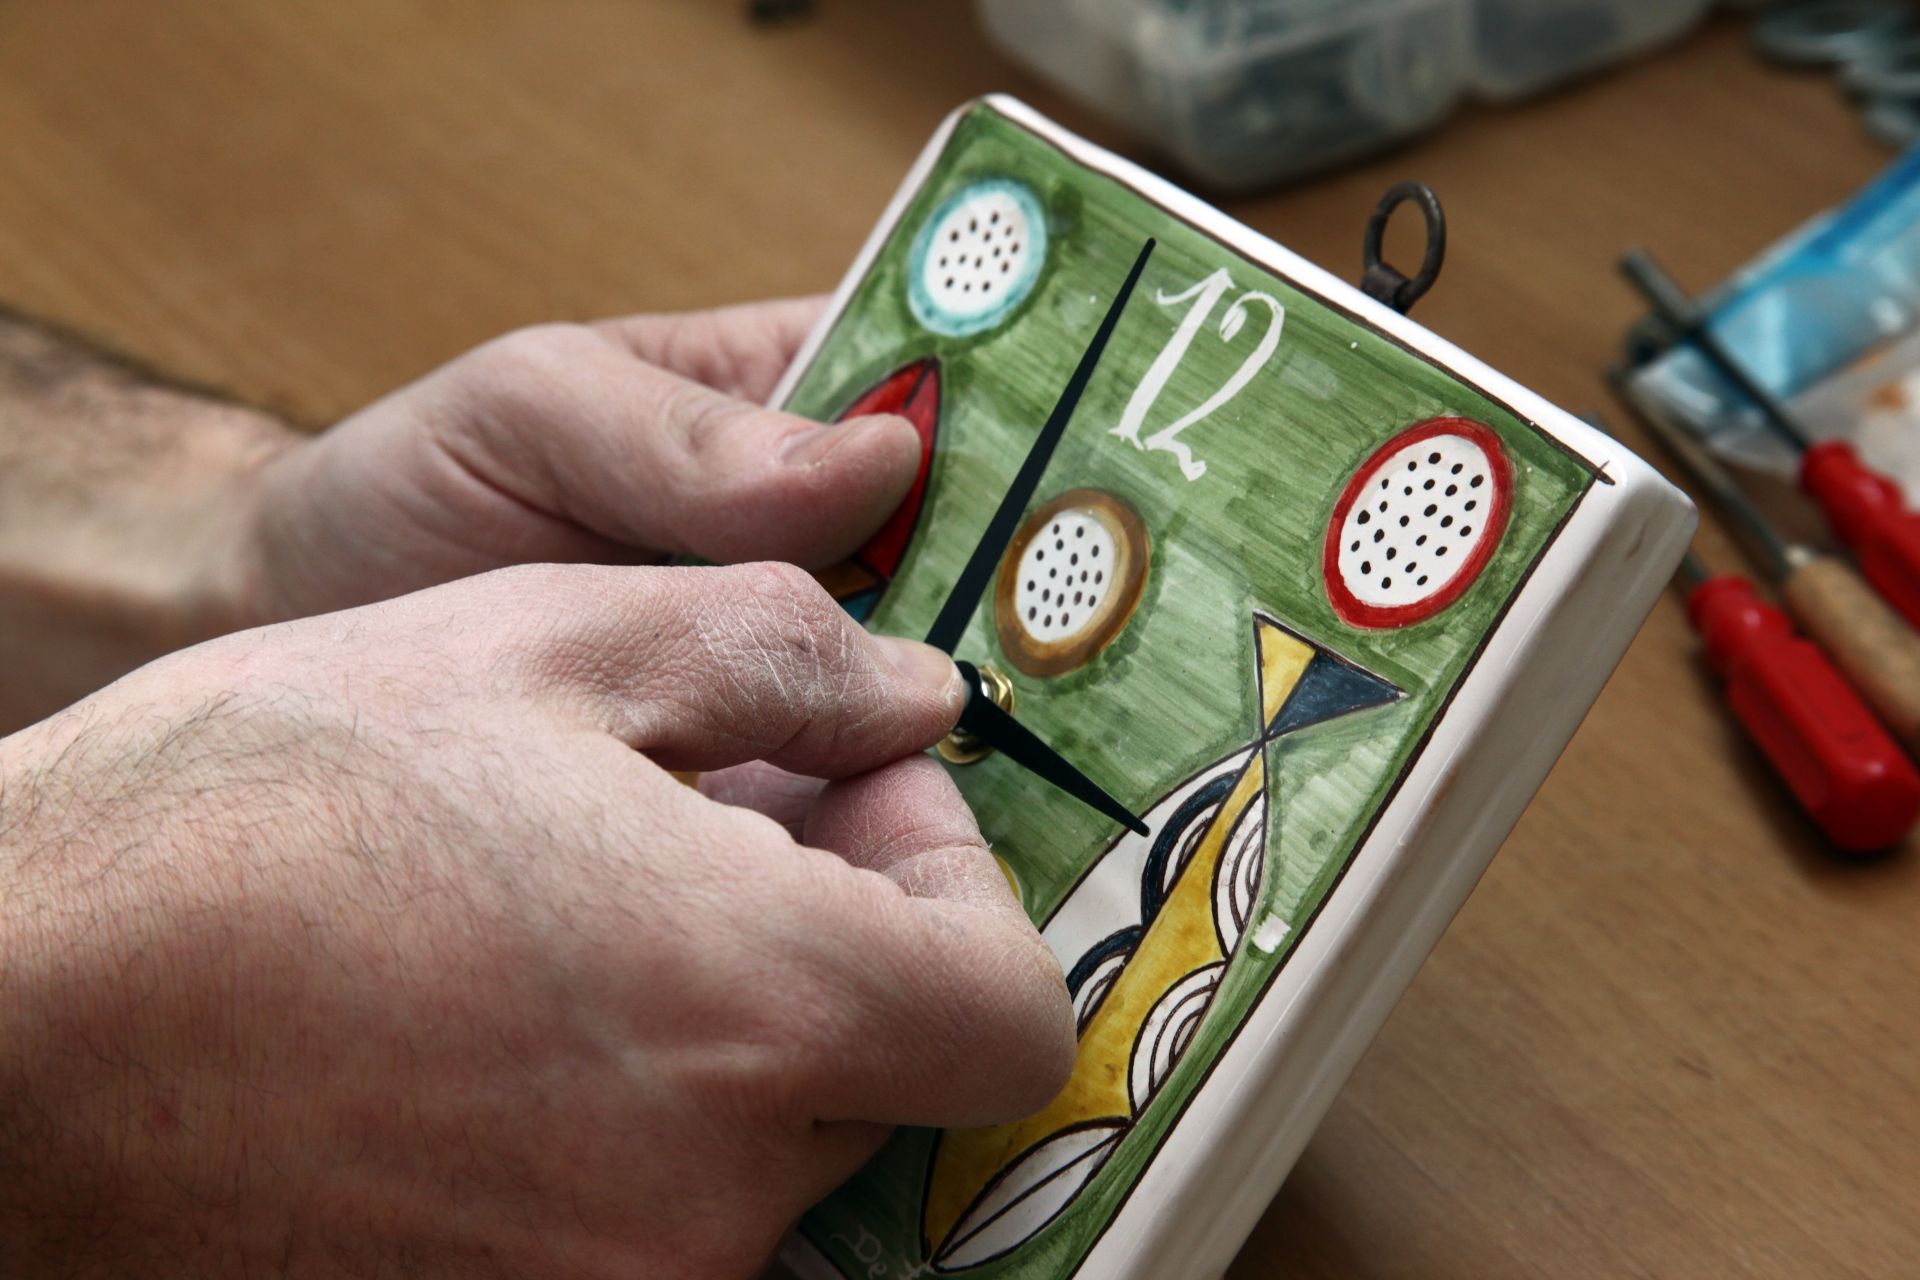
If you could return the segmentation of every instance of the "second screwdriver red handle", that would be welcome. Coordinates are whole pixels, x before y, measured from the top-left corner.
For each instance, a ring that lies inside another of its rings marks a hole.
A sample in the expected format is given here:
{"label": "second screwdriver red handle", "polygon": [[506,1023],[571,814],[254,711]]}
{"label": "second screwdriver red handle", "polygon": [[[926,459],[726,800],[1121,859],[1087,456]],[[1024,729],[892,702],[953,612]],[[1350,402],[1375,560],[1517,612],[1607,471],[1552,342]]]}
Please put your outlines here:
{"label": "second screwdriver red handle", "polygon": [[1908,509],[1898,484],[1864,464],[1849,442],[1830,440],[1811,445],[1802,457],[1799,474],[1800,484],[1822,510],[1834,534],[1857,558],[1862,576],[1913,626],[1920,627],[1920,514]]}
{"label": "second screwdriver red handle", "polygon": [[1836,846],[1856,853],[1886,848],[1902,840],[1920,816],[1920,773],[1818,647],[1796,635],[1784,613],[1762,602],[1749,582],[1735,576],[1715,576],[1695,587],[1687,596],[1688,617],[1705,642],[1709,664],[1724,681],[1730,707],[1805,810]]}

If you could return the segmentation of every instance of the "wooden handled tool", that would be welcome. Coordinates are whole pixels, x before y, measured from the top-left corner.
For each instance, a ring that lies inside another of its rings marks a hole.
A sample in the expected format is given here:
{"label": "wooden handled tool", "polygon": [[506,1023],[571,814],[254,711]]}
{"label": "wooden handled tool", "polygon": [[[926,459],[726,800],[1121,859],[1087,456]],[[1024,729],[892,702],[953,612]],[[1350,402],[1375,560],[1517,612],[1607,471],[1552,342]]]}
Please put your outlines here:
{"label": "wooden handled tool", "polygon": [[1618,394],[1727,515],[1802,630],[1826,652],[1909,753],[1920,757],[1920,635],[1844,560],[1803,545],[1788,543],[1754,506],[1731,474],[1699,443],[1655,406],[1642,402],[1617,370],[1612,378]]}
{"label": "wooden handled tool", "polygon": [[1920,756],[1920,638],[1850,566],[1838,558],[1795,546],[1786,549],[1787,569],[1775,585],[1780,597],[1803,630],[1828,653],[1911,755]]}
{"label": "wooden handled tool", "polygon": [[1719,374],[1759,408],[1763,421],[1800,455],[1799,482],[1825,516],[1834,536],[1856,556],[1866,581],[1912,625],[1920,628],[1920,513],[1908,508],[1896,482],[1867,466],[1845,440],[1811,441],[1781,401],[1759,383],[1712,332],[1707,314],[1641,249],[1624,256],[1620,267],[1680,339],[1691,344]]}

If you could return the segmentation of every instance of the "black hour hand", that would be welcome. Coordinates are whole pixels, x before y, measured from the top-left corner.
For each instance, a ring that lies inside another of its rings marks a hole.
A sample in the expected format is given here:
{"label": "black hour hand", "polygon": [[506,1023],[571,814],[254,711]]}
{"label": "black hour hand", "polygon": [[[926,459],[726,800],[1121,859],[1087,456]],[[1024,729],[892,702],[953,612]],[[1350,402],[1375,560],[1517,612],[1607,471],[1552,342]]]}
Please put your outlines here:
{"label": "black hour hand", "polygon": [[999,706],[984,692],[978,670],[970,662],[960,661],[956,663],[969,687],[969,700],[959,720],[958,729],[1004,755],[1047,782],[1144,837],[1150,829],[1120,803]]}

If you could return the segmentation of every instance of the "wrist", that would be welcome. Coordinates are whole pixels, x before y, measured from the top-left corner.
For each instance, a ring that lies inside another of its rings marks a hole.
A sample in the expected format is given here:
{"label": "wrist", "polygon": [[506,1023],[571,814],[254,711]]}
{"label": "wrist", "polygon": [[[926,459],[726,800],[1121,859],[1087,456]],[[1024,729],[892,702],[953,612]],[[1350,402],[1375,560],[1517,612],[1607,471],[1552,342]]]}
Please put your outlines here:
{"label": "wrist", "polygon": [[0,694],[0,733],[50,713],[154,657],[231,629],[245,618],[247,538],[260,468],[298,438],[265,414],[148,381],[21,322],[0,321],[0,660],[11,674]]}

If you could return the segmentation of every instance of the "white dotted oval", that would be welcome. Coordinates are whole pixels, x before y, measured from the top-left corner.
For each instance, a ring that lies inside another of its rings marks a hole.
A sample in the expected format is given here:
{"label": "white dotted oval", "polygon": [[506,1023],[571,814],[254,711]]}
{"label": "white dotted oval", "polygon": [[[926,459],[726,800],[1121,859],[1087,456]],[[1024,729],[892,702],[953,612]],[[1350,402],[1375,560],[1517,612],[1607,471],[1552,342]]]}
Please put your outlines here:
{"label": "white dotted oval", "polygon": [[1379,609],[1413,605],[1443,590],[1491,531],[1488,521],[1494,491],[1493,468],[1481,445],[1465,436],[1444,434],[1407,444],[1378,467],[1355,498],[1339,531],[1337,566],[1345,587],[1356,601]]}
{"label": "white dotted oval", "polygon": [[1027,186],[1005,179],[989,179],[965,187],[937,210],[915,240],[909,272],[909,300],[916,319],[928,329],[951,336],[964,336],[991,328],[1007,316],[1031,292],[1046,252],[1045,222],[1039,202]]}
{"label": "white dotted oval", "polygon": [[1014,596],[1018,626],[1037,643],[1053,644],[1078,639],[1098,617],[1100,605],[1111,594],[1118,547],[1114,535],[1094,513],[1080,508],[1060,511],[1030,539],[1020,558]]}

